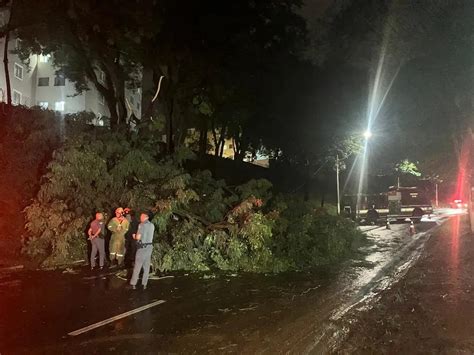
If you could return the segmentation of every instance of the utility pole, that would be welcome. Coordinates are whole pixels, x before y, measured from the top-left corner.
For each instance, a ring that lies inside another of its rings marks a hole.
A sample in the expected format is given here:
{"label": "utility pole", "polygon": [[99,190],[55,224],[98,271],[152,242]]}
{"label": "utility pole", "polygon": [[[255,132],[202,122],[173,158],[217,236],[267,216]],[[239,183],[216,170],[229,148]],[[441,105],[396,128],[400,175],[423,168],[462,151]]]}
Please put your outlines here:
{"label": "utility pole", "polygon": [[337,194],[337,213],[339,216],[341,212],[340,199],[340,175],[339,158],[337,153],[336,155],[336,176]]}
{"label": "utility pole", "polygon": [[436,183],[435,186],[435,204],[438,209],[439,206],[439,200],[438,187],[438,183]]}

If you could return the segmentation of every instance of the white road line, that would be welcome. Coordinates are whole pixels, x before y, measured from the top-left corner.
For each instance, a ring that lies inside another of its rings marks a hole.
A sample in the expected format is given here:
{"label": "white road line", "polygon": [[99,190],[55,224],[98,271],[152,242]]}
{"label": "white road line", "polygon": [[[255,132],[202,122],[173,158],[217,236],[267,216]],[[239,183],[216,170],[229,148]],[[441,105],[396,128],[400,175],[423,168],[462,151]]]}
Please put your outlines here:
{"label": "white road line", "polygon": [[24,266],[22,265],[15,265],[17,266],[5,267],[0,268],[0,272],[5,271],[9,271],[20,270],[24,268]]}
{"label": "white road line", "polygon": [[158,300],[149,304],[118,315],[99,322],[93,324],[75,331],[68,333],[69,336],[76,336],[89,331],[110,323],[115,321],[129,316],[140,312],[158,305],[165,303],[166,301],[162,300]]}

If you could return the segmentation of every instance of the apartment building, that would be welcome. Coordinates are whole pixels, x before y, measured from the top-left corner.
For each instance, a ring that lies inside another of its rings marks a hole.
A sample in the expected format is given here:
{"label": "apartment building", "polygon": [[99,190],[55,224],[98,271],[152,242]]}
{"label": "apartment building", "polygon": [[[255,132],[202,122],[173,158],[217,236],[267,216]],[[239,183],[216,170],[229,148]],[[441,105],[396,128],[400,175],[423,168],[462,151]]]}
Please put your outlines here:
{"label": "apartment building", "polygon": [[[20,43],[20,39],[10,39],[8,47],[9,72],[12,96],[12,104],[17,105],[23,105],[28,107],[39,106],[45,109],[50,109],[62,114],[70,114],[84,111],[93,112],[99,119],[97,124],[103,123],[100,118],[104,116],[109,118],[109,111],[102,96],[92,83],[87,87],[90,89],[78,95],[76,91],[74,84],[62,75],[58,69],[53,66],[50,55],[31,55],[28,66],[13,52]],[[127,89],[126,94],[128,117],[133,113],[137,117],[141,117],[141,89]],[[6,83],[6,75],[3,64],[0,66],[0,102],[7,102]],[[3,10],[0,14],[0,26],[6,21],[7,12]],[[99,79],[105,80],[105,74],[99,70],[97,74]],[[4,48],[5,38],[0,38],[0,49]]]}

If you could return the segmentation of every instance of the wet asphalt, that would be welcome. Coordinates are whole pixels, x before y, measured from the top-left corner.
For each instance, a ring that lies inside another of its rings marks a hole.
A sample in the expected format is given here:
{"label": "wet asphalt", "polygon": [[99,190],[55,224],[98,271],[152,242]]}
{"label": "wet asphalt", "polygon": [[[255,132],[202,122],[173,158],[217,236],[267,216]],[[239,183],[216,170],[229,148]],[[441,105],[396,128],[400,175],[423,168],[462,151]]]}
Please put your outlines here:
{"label": "wet asphalt", "polygon": [[[16,271],[0,272],[0,354],[57,354],[67,353],[88,354],[117,353],[121,354],[194,353],[255,353],[304,352],[320,326],[348,295],[344,284],[355,274],[349,272],[341,276],[341,270],[321,270],[317,273],[293,273],[280,275],[226,274],[215,275],[195,274],[177,274],[172,277],[151,281],[147,290],[131,290],[127,288],[127,281],[115,276],[116,270],[92,271],[80,266],[71,272],[53,271]],[[166,302],[76,336],[67,335],[71,332],[151,303],[158,300]],[[406,226],[394,226],[394,233],[400,235],[401,242],[409,237]],[[432,222],[419,225],[420,232],[434,227]]]}
{"label": "wet asphalt", "polygon": [[[245,329],[265,328],[272,317],[265,319],[258,325],[251,316],[249,327],[236,323],[250,313],[267,314],[285,312],[296,297],[308,289],[330,283],[330,273],[317,278],[315,274],[291,274],[276,276],[248,275],[220,275],[214,279],[204,275],[183,275],[152,281],[146,291],[128,289],[126,281],[108,271],[92,273],[85,269],[77,269],[74,274],[57,271],[31,271],[4,274],[0,276],[0,350],[0,354],[37,353],[101,353],[105,352],[122,353],[195,353],[203,351],[219,352],[228,345],[233,348],[236,327],[242,332],[236,338],[246,339]],[[68,333],[151,303],[163,299],[165,303],[74,337]],[[197,344],[200,333],[215,329],[217,335],[203,337],[204,343]]]}

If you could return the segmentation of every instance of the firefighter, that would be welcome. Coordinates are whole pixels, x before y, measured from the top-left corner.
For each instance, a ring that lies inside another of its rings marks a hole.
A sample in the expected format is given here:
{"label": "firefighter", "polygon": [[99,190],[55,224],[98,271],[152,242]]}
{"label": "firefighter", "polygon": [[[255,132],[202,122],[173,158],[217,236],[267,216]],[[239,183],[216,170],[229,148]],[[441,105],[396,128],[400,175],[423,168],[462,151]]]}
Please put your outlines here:
{"label": "firefighter", "polygon": [[143,212],[140,217],[140,224],[137,232],[134,236],[134,238],[137,242],[137,248],[134,267],[132,277],[130,283],[131,287],[135,290],[140,272],[143,269],[142,283],[143,289],[146,289],[149,275],[153,246],[152,246],[155,227],[150,220],[151,212]]}
{"label": "firefighter", "polygon": [[90,262],[91,269],[92,271],[95,267],[96,262],[95,259],[98,251],[99,254],[99,266],[102,270],[104,266],[105,254],[105,243],[104,239],[105,233],[105,226],[103,214],[98,212],[95,217],[95,220],[91,222],[90,227],[88,231],[89,240],[91,241],[92,247]]}
{"label": "firefighter", "polygon": [[129,228],[129,222],[125,217],[123,208],[120,207],[115,210],[115,217],[110,220],[107,227],[112,233],[109,246],[110,260],[112,264],[116,260],[118,266],[122,266],[124,258],[125,252],[125,235]]}

